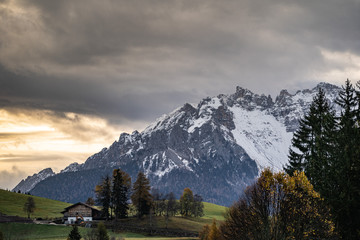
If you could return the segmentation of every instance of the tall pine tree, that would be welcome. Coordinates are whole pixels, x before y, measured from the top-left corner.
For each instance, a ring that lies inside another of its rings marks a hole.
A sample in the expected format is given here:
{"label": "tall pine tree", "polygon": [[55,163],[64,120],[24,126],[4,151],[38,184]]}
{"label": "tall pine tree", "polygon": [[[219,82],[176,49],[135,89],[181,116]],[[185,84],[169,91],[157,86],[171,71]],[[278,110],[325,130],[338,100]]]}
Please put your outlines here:
{"label": "tall pine tree", "polygon": [[128,210],[129,208],[128,203],[129,197],[129,193],[131,186],[131,179],[129,175],[125,172],[120,169],[114,169],[113,172],[113,177],[112,198],[112,204],[114,208],[114,211],[116,219],[121,218],[126,218],[127,216]]}
{"label": "tall pine tree", "polygon": [[325,180],[330,173],[327,167],[330,163],[333,155],[334,143],[333,139],[335,127],[335,114],[325,96],[324,91],[320,88],[317,94],[314,98],[309,111],[300,121],[300,125],[299,130],[295,132],[292,141],[292,146],[289,153],[289,163],[285,168],[286,172],[291,175],[296,171],[304,171],[312,183],[316,186],[316,190],[321,192],[323,190],[327,189],[327,183]]}
{"label": "tall pine tree", "polygon": [[300,122],[300,128],[294,135],[289,156],[289,164],[285,169],[287,173],[292,174],[295,170],[304,171],[315,188],[331,207],[332,213],[337,227],[343,239],[360,239],[360,186],[359,182],[360,176],[360,82],[357,83],[357,88],[356,90],[348,79],[340,92],[336,102],[342,110],[340,114],[336,118],[327,104],[323,93],[319,92],[313,100],[310,110]]}
{"label": "tall pine tree", "polygon": [[132,202],[135,207],[137,211],[137,214],[139,218],[150,213],[150,211],[152,204],[152,197],[150,193],[150,183],[148,179],[146,177],[144,173],[140,172],[139,172],[136,180],[133,186],[133,193],[131,197]]}
{"label": "tall pine tree", "polygon": [[333,186],[334,193],[329,196],[324,196],[329,202],[333,208],[334,215],[341,234],[344,239],[360,239],[360,224],[359,219],[360,213],[359,196],[360,192],[359,184],[359,143],[359,110],[360,100],[356,91],[348,79],[340,92],[336,102],[342,109],[338,122],[339,128],[336,137],[337,144],[336,161],[334,161],[332,172],[334,173]]}
{"label": "tall pine tree", "polygon": [[103,178],[101,183],[95,187],[96,199],[97,203],[101,205],[102,207],[102,214],[108,221],[109,217],[109,212],[111,205],[111,181],[109,176],[105,176],[107,177]]}

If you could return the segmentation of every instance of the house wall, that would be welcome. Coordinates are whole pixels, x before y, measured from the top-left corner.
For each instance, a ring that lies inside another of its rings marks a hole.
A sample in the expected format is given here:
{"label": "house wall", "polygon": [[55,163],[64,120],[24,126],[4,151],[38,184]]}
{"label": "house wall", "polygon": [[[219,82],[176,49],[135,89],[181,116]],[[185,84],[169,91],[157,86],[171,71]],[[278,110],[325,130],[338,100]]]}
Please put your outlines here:
{"label": "house wall", "polygon": [[92,212],[91,208],[87,207],[83,205],[78,205],[72,208],[68,209],[68,213],[67,216],[70,217],[82,216],[85,220],[85,217],[92,217]]}
{"label": "house wall", "polygon": [[[76,219],[76,217],[68,217],[67,220],[69,224],[75,223]],[[92,221],[92,217],[84,217],[84,221],[87,222]]]}

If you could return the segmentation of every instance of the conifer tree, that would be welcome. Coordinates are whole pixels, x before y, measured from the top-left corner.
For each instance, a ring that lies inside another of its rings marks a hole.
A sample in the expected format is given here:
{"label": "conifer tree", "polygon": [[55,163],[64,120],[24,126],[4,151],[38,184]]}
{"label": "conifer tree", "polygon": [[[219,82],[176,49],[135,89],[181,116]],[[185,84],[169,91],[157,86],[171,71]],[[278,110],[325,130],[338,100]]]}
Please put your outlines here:
{"label": "conifer tree", "polygon": [[144,173],[140,172],[139,172],[136,180],[133,186],[133,193],[131,197],[132,202],[135,207],[139,218],[150,213],[150,211],[152,204],[152,197],[150,193],[150,189],[151,189],[149,180],[146,177]]}
{"label": "conifer tree", "polygon": [[359,219],[360,209],[359,196],[360,192],[359,181],[359,140],[360,136],[359,127],[359,96],[352,84],[347,80],[340,93],[336,102],[342,109],[338,122],[339,128],[336,136],[337,144],[337,150],[336,161],[334,162],[332,170],[333,174],[333,185],[332,183],[333,194],[324,196],[329,202],[333,208],[334,215],[341,234],[344,239],[360,239],[360,223]]}
{"label": "conifer tree", "polygon": [[292,146],[289,153],[289,165],[285,166],[285,170],[288,174],[292,174],[295,171],[304,171],[309,179],[314,185],[317,191],[321,191],[327,188],[326,180],[329,176],[330,173],[327,166],[330,164],[334,149],[335,115],[326,98],[323,90],[319,89],[318,93],[314,98],[309,111],[300,121],[300,125],[299,130],[295,132],[292,141]]}
{"label": "conifer tree", "polygon": [[116,169],[114,170],[113,171],[113,177],[112,198],[112,203],[114,208],[114,212],[116,219],[120,218],[124,218],[127,217],[128,210],[129,208],[128,203],[129,197],[129,193],[131,186],[131,179],[129,175],[125,172],[120,169]]}
{"label": "conifer tree", "polygon": [[286,172],[290,174],[297,170],[304,171],[315,188],[331,207],[333,217],[343,239],[360,239],[360,193],[360,123],[360,82],[357,83],[357,90],[353,87],[348,79],[342,87],[336,102],[341,109],[340,115],[336,118],[331,111],[323,111],[327,109],[326,104],[321,104],[323,98],[320,93],[314,98],[309,113],[304,116],[300,123],[300,128],[294,135],[289,156],[289,165],[285,168]]}
{"label": "conifer tree", "polygon": [[70,240],[80,240],[81,238],[81,236],[77,226],[75,224],[69,234],[67,239]]}
{"label": "conifer tree", "polygon": [[102,214],[108,221],[109,217],[109,212],[111,205],[111,181],[108,175],[104,178],[103,178],[101,183],[95,187],[96,199],[97,203],[101,205],[102,207]]}
{"label": "conifer tree", "polygon": [[97,227],[97,231],[96,236],[98,240],[109,240],[109,236],[106,228],[104,224],[105,223],[100,222]]}

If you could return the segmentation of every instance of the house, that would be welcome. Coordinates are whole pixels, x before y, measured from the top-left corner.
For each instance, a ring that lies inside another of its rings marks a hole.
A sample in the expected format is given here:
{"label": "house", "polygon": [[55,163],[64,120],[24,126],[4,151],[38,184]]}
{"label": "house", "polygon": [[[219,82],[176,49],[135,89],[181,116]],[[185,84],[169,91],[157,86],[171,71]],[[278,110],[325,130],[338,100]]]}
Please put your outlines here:
{"label": "house", "polygon": [[63,211],[61,213],[65,214],[64,215],[63,219],[65,223],[72,223],[89,222],[94,220],[95,219],[99,219],[101,216],[101,211],[91,206],[84,203],[79,202],[75,204],[68,207]]}

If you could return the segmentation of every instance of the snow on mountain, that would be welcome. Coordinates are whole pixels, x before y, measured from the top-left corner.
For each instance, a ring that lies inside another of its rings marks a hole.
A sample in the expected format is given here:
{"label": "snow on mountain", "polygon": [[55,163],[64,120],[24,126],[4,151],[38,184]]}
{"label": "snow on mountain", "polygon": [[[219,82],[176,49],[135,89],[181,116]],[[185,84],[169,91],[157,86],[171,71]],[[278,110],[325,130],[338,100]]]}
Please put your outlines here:
{"label": "snow on mountain", "polygon": [[60,173],[71,172],[76,172],[78,170],[79,164],[75,162],[73,163],[72,163],[64,169],[60,171]]}
{"label": "snow on mountain", "polygon": [[26,193],[31,191],[35,186],[35,185],[51,176],[55,175],[51,168],[47,168],[40,171],[40,172],[31,176],[28,176],[24,181],[24,179],[12,190],[17,192],[19,191],[23,193]]}
{"label": "snow on mountain", "polygon": [[237,144],[243,147],[250,157],[256,162],[260,169],[268,167],[276,171],[280,171],[287,162],[287,157],[292,137],[292,133],[286,131],[286,126],[278,121],[274,116],[268,115],[258,110],[248,111],[238,107],[234,107],[230,109],[234,115],[234,121],[236,126],[232,133]]}
{"label": "snow on mountain", "polygon": [[[70,201],[77,201],[84,200],[93,193],[94,185],[104,174],[109,173],[115,168],[121,168],[134,178],[139,171],[143,171],[150,180],[153,185],[165,192],[173,191],[178,195],[187,186],[203,196],[206,201],[227,205],[234,201],[247,185],[253,182],[263,168],[268,167],[276,171],[280,171],[287,162],[288,151],[293,133],[298,127],[298,121],[308,109],[320,86],[324,91],[332,104],[340,89],[336,86],[325,83],[321,83],[311,90],[302,90],[292,94],[285,90],[281,91],[274,102],[270,96],[256,94],[247,89],[237,87],[235,93],[230,95],[220,95],[203,99],[197,106],[186,104],[161,117],[151,124],[141,133],[135,131],[131,134],[123,133],[110,147],[106,148],[90,157],[82,164],[72,164],[66,168],[52,180],[58,178],[61,184],[65,184],[64,178],[75,181],[82,178],[84,196],[65,186],[61,186],[74,196]],[[47,179],[33,188],[32,193],[61,200],[61,194],[56,192],[57,188],[47,188]],[[92,182],[86,177],[92,173]]]}

